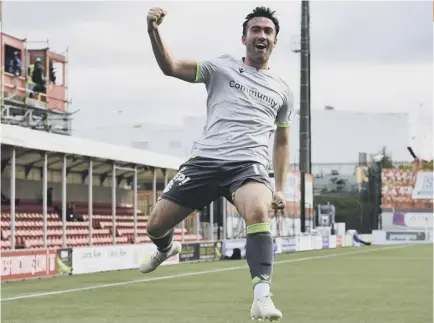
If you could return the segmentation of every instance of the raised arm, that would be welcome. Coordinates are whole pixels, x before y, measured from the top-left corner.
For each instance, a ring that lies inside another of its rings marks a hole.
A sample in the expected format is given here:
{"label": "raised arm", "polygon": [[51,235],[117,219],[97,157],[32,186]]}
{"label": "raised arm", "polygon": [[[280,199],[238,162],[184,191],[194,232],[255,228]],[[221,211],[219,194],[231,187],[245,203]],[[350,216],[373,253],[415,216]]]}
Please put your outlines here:
{"label": "raised arm", "polygon": [[172,57],[164,43],[159,32],[158,27],[163,21],[163,20],[167,12],[160,8],[151,8],[147,16],[148,32],[155,57],[160,68],[165,75],[177,78],[189,82],[195,82],[197,75],[197,62],[193,60],[177,60]]}

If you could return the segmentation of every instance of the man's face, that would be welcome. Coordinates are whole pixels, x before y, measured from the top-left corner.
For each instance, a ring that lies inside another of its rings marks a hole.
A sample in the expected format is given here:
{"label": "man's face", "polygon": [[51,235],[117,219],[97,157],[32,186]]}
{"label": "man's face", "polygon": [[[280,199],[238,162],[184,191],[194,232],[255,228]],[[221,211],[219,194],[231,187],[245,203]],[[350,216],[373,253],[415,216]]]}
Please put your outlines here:
{"label": "man's face", "polygon": [[276,42],[276,32],[274,24],[270,19],[262,17],[252,18],[248,23],[247,26],[246,36],[242,36],[242,42],[246,47],[246,56],[252,61],[256,63],[263,63],[267,62],[275,46]]}

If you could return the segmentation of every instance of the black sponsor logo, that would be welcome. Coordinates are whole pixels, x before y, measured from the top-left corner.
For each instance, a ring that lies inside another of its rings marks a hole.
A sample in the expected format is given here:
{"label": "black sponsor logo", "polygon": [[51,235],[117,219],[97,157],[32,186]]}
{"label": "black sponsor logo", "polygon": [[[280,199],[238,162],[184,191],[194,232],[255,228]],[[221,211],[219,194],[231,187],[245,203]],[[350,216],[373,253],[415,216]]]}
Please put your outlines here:
{"label": "black sponsor logo", "polygon": [[90,250],[82,253],[81,259],[88,259],[97,258],[101,257],[102,253],[101,252],[96,250],[97,249],[92,249]]}
{"label": "black sponsor logo", "polygon": [[198,243],[182,243],[182,250],[179,256],[180,262],[192,261],[205,260],[213,260],[217,258],[216,245],[214,242],[210,242],[202,243],[196,242]]}
{"label": "black sponsor logo", "polygon": [[127,252],[121,248],[122,249],[116,250],[117,249],[113,250],[109,250],[108,252],[108,256],[111,258],[115,258],[122,257],[127,255]]}
{"label": "black sponsor logo", "polygon": [[200,243],[199,247],[200,249],[199,254],[200,260],[212,260],[216,258],[215,243],[211,242],[212,243]]}
{"label": "black sponsor logo", "polygon": [[199,244],[195,243],[183,243],[181,253],[179,254],[179,258],[180,262],[190,261],[199,260]]}
{"label": "black sponsor logo", "polygon": [[427,240],[427,236],[426,236],[425,232],[386,232],[386,240],[391,241],[423,241]]}
{"label": "black sponsor logo", "polygon": [[264,94],[260,92],[256,89],[254,88],[250,88],[233,80],[229,81],[229,86],[238,90],[242,91],[246,93],[251,97],[259,100],[264,101],[270,104],[272,108],[276,108],[278,103],[271,97]]}

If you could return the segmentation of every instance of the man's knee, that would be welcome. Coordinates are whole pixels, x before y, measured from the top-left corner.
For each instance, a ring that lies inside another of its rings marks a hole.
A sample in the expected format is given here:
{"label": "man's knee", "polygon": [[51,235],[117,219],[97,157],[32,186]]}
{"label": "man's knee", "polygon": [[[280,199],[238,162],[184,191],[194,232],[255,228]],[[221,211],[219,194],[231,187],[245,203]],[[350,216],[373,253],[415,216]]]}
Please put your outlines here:
{"label": "man's knee", "polygon": [[269,205],[263,201],[252,201],[251,200],[252,204],[251,206],[247,208],[247,211],[245,215],[245,219],[247,224],[251,224],[268,222],[268,214],[270,205]]}

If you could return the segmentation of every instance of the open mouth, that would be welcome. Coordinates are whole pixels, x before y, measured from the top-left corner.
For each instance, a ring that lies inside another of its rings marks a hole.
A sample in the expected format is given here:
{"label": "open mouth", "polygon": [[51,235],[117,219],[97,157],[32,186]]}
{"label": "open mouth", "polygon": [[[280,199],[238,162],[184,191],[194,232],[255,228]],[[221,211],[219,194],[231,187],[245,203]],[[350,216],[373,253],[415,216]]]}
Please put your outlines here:
{"label": "open mouth", "polygon": [[256,48],[262,50],[266,49],[266,44],[264,43],[257,43],[255,46]]}

